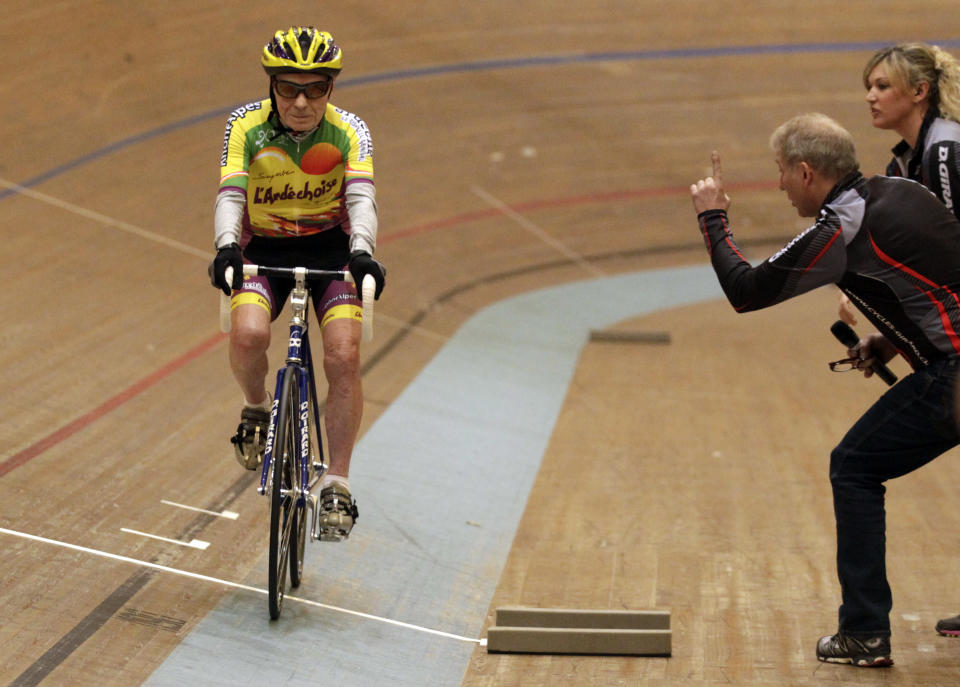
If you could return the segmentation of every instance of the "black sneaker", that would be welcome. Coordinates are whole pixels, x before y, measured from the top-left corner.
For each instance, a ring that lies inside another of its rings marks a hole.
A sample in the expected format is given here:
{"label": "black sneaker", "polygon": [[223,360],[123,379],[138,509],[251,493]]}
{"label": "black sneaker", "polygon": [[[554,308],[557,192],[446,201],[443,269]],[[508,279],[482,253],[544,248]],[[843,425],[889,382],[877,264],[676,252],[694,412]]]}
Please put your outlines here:
{"label": "black sneaker", "polygon": [[835,635],[822,637],[817,644],[816,653],[818,660],[826,662],[850,664],[861,667],[884,667],[893,665],[890,640],[889,636],[857,637],[841,633]]}
{"label": "black sneaker", "polygon": [[231,442],[234,446],[236,459],[243,467],[249,470],[256,470],[261,464],[263,459],[270,416],[268,411],[261,408],[249,407],[244,407],[241,414],[241,420],[235,436],[231,437]]}
{"label": "black sneaker", "polygon": [[958,615],[953,617],[939,620],[936,625],[936,630],[940,635],[950,637],[960,637],[960,615]]}

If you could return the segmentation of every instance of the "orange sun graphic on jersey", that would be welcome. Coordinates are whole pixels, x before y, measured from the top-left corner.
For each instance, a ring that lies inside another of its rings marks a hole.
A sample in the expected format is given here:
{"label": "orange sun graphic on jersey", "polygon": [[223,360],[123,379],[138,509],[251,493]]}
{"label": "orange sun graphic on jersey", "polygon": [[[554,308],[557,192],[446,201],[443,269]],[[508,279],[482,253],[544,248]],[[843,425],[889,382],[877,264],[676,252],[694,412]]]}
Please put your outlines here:
{"label": "orange sun graphic on jersey", "polygon": [[330,173],[337,165],[342,163],[343,160],[341,150],[335,146],[328,143],[317,143],[307,150],[301,159],[300,166],[303,171],[309,174],[316,175],[324,175]]}

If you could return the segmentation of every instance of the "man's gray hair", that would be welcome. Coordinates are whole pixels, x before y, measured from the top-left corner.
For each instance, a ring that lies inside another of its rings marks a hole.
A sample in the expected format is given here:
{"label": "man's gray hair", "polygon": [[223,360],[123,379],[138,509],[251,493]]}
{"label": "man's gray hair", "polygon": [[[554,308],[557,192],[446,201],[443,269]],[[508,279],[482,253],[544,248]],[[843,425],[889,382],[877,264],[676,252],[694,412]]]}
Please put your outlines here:
{"label": "man's gray hair", "polygon": [[832,118],[819,113],[807,113],[795,116],[777,128],[770,137],[770,147],[779,155],[782,162],[792,166],[805,161],[810,167],[827,177],[838,180],[859,169],[854,142],[849,132]]}

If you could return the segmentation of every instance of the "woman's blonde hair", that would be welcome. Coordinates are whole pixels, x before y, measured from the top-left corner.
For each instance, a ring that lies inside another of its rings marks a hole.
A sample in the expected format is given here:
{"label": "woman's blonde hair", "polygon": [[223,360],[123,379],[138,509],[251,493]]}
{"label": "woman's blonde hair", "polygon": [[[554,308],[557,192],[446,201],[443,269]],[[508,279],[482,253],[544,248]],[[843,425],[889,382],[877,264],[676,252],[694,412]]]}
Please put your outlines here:
{"label": "woman's blonde hair", "polygon": [[960,122],[960,64],[954,56],[937,46],[923,43],[901,43],[878,50],[866,64],[863,73],[863,81],[865,88],[870,89],[869,77],[874,68],[882,63],[888,67],[891,82],[908,92],[915,90],[923,81],[929,84],[929,103],[936,107],[944,118]]}

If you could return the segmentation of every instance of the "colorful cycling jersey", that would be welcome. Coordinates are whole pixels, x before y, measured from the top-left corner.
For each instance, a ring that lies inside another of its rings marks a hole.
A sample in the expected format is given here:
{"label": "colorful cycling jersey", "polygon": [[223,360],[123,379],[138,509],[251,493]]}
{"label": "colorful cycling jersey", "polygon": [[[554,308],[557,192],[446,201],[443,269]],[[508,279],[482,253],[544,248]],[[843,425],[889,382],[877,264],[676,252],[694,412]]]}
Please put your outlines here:
{"label": "colorful cycling jersey", "polygon": [[268,99],[243,106],[231,113],[226,126],[221,163],[220,192],[244,192],[247,198],[243,231],[266,237],[285,237],[311,235],[342,225],[349,234],[349,226],[345,198],[346,186],[356,183],[373,183],[372,141],[366,124],[358,117],[328,103],[323,120],[315,130],[302,135],[281,131],[271,116],[271,103]]}
{"label": "colorful cycling jersey", "polygon": [[835,283],[916,369],[938,359],[960,357],[960,223],[930,191],[914,181],[877,175],[867,180],[858,172],[837,184],[826,198],[816,222],[756,268],[744,259],[735,243],[724,210],[711,210],[699,214],[699,224],[722,288],[735,309],[742,312],[768,307],[826,284]]}
{"label": "colorful cycling jersey", "polygon": [[915,151],[903,140],[892,149],[894,156],[886,170],[887,176],[902,176],[921,183],[935,193],[952,212],[960,219],[960,134],[960,123],[942,118],[936,108],[932,108],[926,113],[918,135],[918,144]]}

